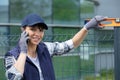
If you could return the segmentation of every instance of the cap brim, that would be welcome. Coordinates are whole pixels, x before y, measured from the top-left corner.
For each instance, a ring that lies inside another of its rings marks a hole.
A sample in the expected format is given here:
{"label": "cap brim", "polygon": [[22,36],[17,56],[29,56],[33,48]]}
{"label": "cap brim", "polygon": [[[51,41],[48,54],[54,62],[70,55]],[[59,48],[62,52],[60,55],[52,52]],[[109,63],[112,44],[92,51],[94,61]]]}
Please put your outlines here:
{"label": "cap brim", "polygon": [[32,24],[29,24],[29,26],[33,26],[37,24],[42,25],[40,26],[44,26],[42,27],[47,30],[48,28],[48,26],[44,23],[38,22],[36,22]]}

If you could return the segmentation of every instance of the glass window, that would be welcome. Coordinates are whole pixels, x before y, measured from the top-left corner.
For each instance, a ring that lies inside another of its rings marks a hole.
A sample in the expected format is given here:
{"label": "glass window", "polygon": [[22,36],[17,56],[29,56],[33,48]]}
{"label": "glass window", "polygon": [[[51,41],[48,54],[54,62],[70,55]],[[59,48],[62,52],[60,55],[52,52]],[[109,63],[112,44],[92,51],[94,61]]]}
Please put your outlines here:
{"label": "glass window", "polygon": [[92,18],[94,15],[94,3],[93,2],[88,0],[89,1],[84,0],[80,0],[80,21],[81,23],[79,24],[84,25],[84,20],[87,18]]}
{"label": "glass window", "polygon": [[52,1],[50,0],[10,0],[10,6],[11,4],[10,9],[11,22],[21,22],[21,21],[24,17],[26,15],[30,13],[37,13],[38,14],[45,19],[46,22],[49,23],[51,22],[51,18],[52,10],[51,12],[52,5]]}
{"label": "glass window", "polygon": [[[9,44],[8,41],[9,43],[8,37],[9,31],[9,27],[7,26],[0,25],[0,55],[3,55],[6,51],[8,48]],[[8,0],[1,0],[0,5],[0,23],[8,23],[9,21],[9,4]]]}
{"label": "glass window", "polygon": [[79,24],[80,14],[79,9],[80,5],[80,1],[78,0],[53,0],[53,18],[54,22],[53,20],[54,24]]}
{"label": "glass window", "polygon": [[8,9],[9,5],[8,4],[8,0],[1,0],[0,5],[0,22],[8,22],[8,16],[9,10]]}

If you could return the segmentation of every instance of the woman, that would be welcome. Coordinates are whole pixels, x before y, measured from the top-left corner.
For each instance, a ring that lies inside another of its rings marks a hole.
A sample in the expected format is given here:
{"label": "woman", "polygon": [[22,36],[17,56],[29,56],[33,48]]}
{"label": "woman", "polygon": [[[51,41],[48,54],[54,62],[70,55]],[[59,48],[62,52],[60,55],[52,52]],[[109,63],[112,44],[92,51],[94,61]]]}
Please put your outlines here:
{"label": "woman", "polygon": [[48,28],[46,24],[44,22],[39,15],[35,14],[30,14],[24,18],[22,24],[22,31],[21,36],[19,42],[16,47],[6,53],[5,58],[6,75],[8,80],[55,80],[55,76],[53,67],[51,59],[51,56],[61,54],[67,53],[68,52],[74,48],[78,47],[83,40],[87,33],[89,29],[94,28],[99,28],[101,27],[97,26],[101,21],[105,20],[105,17],[100,16],[96,16],[92,19],[86,24],[84,26],[79,32],[75,34],[75,36],[71,39],[60,43],[58,42],[50,43],[52,42],[42,42],[42,39],[44,35],[44,30],[47,30]]}

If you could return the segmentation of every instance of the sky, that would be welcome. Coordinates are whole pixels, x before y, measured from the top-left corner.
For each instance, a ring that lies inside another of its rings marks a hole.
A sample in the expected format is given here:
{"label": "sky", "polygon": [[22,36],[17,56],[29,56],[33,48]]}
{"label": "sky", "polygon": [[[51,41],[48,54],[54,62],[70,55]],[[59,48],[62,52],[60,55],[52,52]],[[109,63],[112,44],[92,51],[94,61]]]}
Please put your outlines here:
{"label": "sky", "polygon": [[8,0],[0,0],[0,5],[8,5]]}

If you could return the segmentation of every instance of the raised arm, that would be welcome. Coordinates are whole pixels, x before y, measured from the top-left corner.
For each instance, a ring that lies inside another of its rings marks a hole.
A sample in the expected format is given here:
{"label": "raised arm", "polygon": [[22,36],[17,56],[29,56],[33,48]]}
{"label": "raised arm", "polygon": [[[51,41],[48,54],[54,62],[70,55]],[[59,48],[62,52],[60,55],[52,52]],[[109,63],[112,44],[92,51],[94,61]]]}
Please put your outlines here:
{"label": "raised arm", "polygon": [[100,16],[96,16],[93,18],[86,24],[84,26],[79,32],[74,35],[72,39],[62,42],[55,42],[53,43],[49,42],[45,42],[46,45],[52,57],[52,55],[59,55],[64,54],[68,52],[74,48],[78,47],[84,39],[87,34],[88,30],[92,28],[102,28],[97,25],[102,21],[104,21],[105,17]]}
{"label": "raised arm", "polygon": [[75,35],[72,39],[74,47],[75,48],[79,46],[86,36],[88,31],[87,29],[83,27],[80,31],[76,34]]}
{"label": "raised arm", "polygon": [[84,39],[89,29],[96,28],[103,28],[97,25],[102,21],[104,21],[106,17],[100,16],[96,16],[90,20],[87,24],[85,24],[83,28],[77,33],[75,35],[72,39],[74,46],[74,48],[78,47]]}

